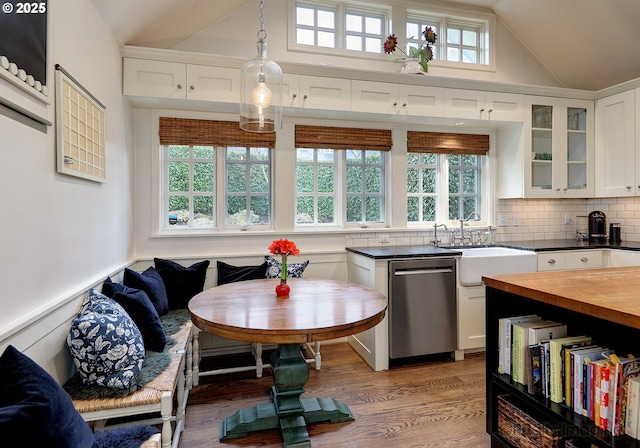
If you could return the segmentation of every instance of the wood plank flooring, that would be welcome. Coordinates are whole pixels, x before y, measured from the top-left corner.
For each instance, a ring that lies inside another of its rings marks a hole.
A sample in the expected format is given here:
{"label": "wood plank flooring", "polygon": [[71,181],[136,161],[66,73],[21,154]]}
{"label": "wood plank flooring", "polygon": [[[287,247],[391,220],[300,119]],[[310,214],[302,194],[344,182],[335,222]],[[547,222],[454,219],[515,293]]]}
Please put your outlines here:
{"label": "wood plank flooring", "polygon": [[[322,345],[322,368],[319,372],[312,369],[303,397],[331,397],[341,400],[349,406],[355,417],[355,421],[340,424],[318,423],[309,426],[312,448],[351,448],[442,447],[487,448],[491,442],[485,431],[485,369],[484,354],[471,355],[459,362],[429,359],[417,364],[395,367],[387,371],[375,372],[345,343]],[[282,447],[280,431],[270,430],[255,433],[247,437],[222,443],[218,441],[220,421],[241,408],[269,402],[269,388],[272,384],[271,370],[266,369],[263,378],[257,379],[254,372],[238,373],[230,375],[203,377],[200,385],[192,389],[187,409],[186,424],[179,444],[179,448],[223,447],[227,448],[248,447]]]}

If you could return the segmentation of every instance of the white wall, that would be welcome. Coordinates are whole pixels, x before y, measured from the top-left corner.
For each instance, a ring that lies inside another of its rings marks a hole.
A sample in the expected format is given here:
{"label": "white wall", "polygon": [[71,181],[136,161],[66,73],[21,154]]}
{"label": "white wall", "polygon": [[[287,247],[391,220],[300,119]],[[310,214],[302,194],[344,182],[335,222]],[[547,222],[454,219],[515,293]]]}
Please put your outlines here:
{"label": "white wall", "polygon": [[[495,71],[483,71],[446,68],[438,65],[437,60],[429,64],[429,76],[437,76],[509,83],[560,87],[561,85],[500,21],[496,20],[495,35],[496,47],[494,56],[496,63]],[[256,35],[259,29],[259,1],[252,0],[234,13],[181,43],[173,48],[178,50],[223,55],[250,59],[256,56]],[[287,50],[289,0],[269,0],[265,5],[265,29],[267,33],[268,54],[269,58],[281,62],[332,65],[341,67],[390,72],[398,71],[400,63],[394,60],[403,55],[385,55],[382,62],[354,57],[342,57],[308,54]],[[451,11],[478,11],[478,8],[472,9],[458,5],[454,6],[450,3],[444,5],[436,1],[416,3],[406,2],[406,6],[421,9],[429,8],[429,3]],[[390,3],[380,1],[384,6]],[[480,10],[486,14],[490,10]]]}
{"label": "white wall", "polygon": [[[49,127],[46,135],[0,114],[0,130],[3,158],[0,164],[0,180],[2,187],[2,218],[0,226],[0,310],[0,332],[42,311],[59,299],[104,276],[131,260],[132,254],[132,135],[131,130],[132,110],[121,96],[121,61],[119,49],[90,2],[78,0],[48,2],[51,22],[49,65],[60,64],[106,106],[106,135],[107,183],[99,184],[56,173],[55,127]],[[16,96],[16,88],[0,79],[0,96]],[[47,117],[53,121],[53,103],[45,109]],[[54,77],[48,81],[53,99]]]}

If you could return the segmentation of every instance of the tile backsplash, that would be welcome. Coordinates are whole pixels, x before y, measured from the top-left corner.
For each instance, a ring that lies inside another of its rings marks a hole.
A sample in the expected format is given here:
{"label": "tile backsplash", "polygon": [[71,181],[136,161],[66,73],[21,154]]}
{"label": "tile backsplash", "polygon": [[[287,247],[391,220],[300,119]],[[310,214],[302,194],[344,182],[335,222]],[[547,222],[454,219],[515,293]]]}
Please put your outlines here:
{"label": "tile backsplash", "polygon": [[[575,239],[577,227],[581,224],[578,216],[586,216],[590,212],[596,210],[602,211],[606,215],[607,229],[612,222],[620,224],[622,241],[640,242],[640,197],[623,198],[577,199],[502,199],[496,201],[495,212],[492,226],[496,228],[495,233],[495,241],[504,243],[531,240],[566,239]],[[433,237],[433,230],[428,227],[423,230],[391,231],[387,229],[372,233],[355,233],[346,235],[346,247],[375,247],[409,245],[429,245]],[[439,228],[439,236],[445,237]]]}

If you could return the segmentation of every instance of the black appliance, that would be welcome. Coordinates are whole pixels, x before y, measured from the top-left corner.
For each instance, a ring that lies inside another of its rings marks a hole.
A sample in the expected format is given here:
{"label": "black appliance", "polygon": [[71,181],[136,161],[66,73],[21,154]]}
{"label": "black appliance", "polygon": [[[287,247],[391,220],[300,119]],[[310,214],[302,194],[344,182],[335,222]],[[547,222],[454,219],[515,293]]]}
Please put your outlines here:
{"label": "black appliance", "polygon": [[589,242],[604,243],[606,242],[606,217],[604,213],[600,211],[591,211],[588,216],[588,224]]}

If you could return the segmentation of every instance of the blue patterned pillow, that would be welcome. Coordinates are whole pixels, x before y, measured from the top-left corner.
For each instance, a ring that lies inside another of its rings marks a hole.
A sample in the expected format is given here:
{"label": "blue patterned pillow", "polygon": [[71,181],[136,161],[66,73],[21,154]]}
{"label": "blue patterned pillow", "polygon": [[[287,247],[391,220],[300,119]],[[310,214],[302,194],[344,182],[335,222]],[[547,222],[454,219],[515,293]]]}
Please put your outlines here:
{"label": "blue patterned pillow", "polygon": [[[274,258],[270,256],[265,256],[265,260],[267,264],[266,278],[281,278],[282,268],[281,262]],[[301,263],[287,263],[287,278],[301,278],[305,269],[309,263],[309,259]]]}
{"label": "blue patterned pillow", "polygon": [[116,302],[92,289],[85,300],[78,315],[72,322],[67,341],[73,359],[83,383],[119,389],[127,389],[131,381],[141,368],[145,357],[145,349],[141,334],[137,326],[123,308]]}

